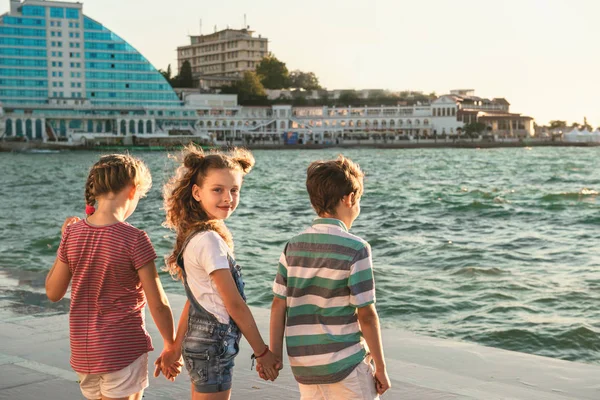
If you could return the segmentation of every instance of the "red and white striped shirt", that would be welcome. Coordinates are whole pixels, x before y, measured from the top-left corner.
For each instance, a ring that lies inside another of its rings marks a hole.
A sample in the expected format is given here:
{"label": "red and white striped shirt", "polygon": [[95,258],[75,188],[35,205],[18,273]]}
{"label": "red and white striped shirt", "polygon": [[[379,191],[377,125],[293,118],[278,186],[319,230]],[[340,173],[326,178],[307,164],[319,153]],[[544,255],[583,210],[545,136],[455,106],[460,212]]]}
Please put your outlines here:
{"label": "red and white striped shirt", "polygon": [[151,339],[145,327],[144,311],[146,300],[137,271],[141,267],[156,258],[156,254],[148,236],[145,232],[123,222],[101,227],[95,227],[82,220],[66,228],[58,250],[58,259],[69,265],[72,276],[70,312],[70,328],[71,366],[76,372],[88,374],[103,373],[120,370],[129,365],[144,353],[153,350]]}

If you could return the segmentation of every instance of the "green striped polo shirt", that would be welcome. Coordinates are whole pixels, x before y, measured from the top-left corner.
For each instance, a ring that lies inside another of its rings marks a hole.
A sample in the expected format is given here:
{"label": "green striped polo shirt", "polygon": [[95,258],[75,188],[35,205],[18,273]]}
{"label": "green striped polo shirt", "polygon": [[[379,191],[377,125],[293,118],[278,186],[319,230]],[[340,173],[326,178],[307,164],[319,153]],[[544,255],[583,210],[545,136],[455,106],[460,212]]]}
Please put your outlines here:
{"label": "green striped polo shirt", "polygon": [[298,382],[304,384],[327,384],[339,382],[348,376],[364,358],[368,350],[360,329],[356,309],[375,303],[375,295],[371,249],[368,243],[355,235],[350,234],[342,221],[335,219],[317,218],[309,229],[289,240],[280,258],[277,273],[273,287],[274,295],[285,300],[287,305],[287,314],[285,332],[287,349],[293,374]]}

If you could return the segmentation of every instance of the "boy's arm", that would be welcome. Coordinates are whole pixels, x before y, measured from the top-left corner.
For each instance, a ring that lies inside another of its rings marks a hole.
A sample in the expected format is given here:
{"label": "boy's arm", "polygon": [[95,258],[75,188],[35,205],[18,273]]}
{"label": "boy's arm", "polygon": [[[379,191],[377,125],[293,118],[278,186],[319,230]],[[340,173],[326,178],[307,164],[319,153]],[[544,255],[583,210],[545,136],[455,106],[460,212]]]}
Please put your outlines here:
{"label": "boy's arm", "polygon": [[164,341],[165,347],[172,347],[175,341],[174,332],[174,322],[172,312],[166,295],[162,287],[155,265],[154,261],[150,261],[137,270],[141,283],[143,289],[147,299],[149,308],[153,319]]}
{"label": "boy's arm", "polygon": [[368,346],[375,365],[375,376],[377,383],[377,390],[380,395],[388,390],[391,385],[387,372],[386,367],[383,350],[379,319],[374,303],[358,309],[358,318],[363,336]]}
{"label": "boy's arm", "polygon": [[286,306],[287,308],[286,300],[274,295],[271,309],[270,322],[270,346],[272,351],[279,360],[283,361],[283,341],[286,318]]}
{"label": "boy's arm", "polygon": [[357,308],[358,319],[363,336],[368,346],[375,364],[375,376],[377,393],[382,394],[388,390],[391,385],[387,374],[382,345],[379,318],[375,306],[375,287],[371,248],[367,243],[355,256],[354,263],[351,267],[350,274],[348,282],[350,291],[350,303]]}
{"label": "boy's arm", "polygon": [[284,250],[280,256],[276,275],[273,284],[273,290],[274,298],[272,304],[270,320],[270,341],[271,349],[279,359],[283,361],[283,335],[284,337],[287,309],[287,293],[288,277],[287,270],[288,268],[286,255],[288,244],[286,244]]}

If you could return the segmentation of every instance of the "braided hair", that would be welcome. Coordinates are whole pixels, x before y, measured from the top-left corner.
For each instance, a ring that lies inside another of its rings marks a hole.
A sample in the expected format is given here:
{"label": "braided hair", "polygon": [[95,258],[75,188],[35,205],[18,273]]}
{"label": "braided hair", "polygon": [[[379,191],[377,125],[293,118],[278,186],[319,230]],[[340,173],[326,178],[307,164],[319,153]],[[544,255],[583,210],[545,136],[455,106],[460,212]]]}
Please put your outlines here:
{"label": "braided hair", "polygon": [[130,155],[114,154],[102,156],[91,168],[89,172],[85,187],[85,201],[87,206],[93,207],[98,197],[110,193],[118,193],[129,185],[135,185],[142,198],[146,195],[152,184],[152,179],[147,166],[140,160]]}

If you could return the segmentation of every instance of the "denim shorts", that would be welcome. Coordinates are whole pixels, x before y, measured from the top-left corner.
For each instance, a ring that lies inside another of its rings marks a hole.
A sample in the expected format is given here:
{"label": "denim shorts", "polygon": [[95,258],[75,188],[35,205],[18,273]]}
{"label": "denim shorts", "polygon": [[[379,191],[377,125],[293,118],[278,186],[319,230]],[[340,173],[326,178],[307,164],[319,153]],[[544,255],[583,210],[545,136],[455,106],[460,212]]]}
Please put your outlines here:
{"label": "denim shorts", "polygon": [[190,316],[188,323],[188,330],[182,345],[182,353],[185,364],[196,392],[203,393],[215,393],[231,389],[234,359],[239,352],[239,343],[241,336],[239,329],[233,324],[226,325],[209,321],[203,318],[197,319]]}

